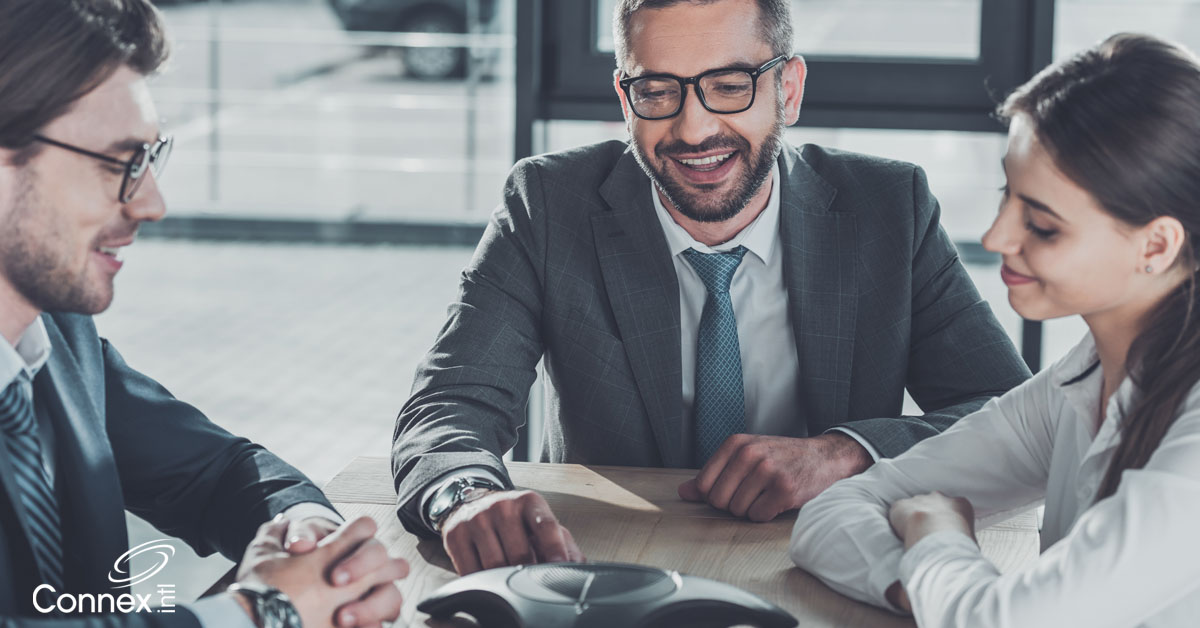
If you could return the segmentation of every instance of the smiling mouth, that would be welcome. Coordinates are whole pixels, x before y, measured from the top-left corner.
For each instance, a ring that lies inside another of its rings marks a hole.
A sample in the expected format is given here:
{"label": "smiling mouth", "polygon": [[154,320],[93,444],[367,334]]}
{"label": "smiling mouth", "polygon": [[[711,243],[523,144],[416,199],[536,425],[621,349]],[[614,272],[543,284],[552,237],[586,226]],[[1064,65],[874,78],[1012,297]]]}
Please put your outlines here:
{"label": "smiling mouth", "polygon": [[724,162],[734,155],[737,151],[733,151],[728,153],[698,158],[675,158],[676,161],[692,169],[703,171],[713,170],[719,167]]}
{"label": "smiling mouth", "polygon": [[110,257],[119,262],[122,261],[124,249],[126,245],[120,246],[99,246],[94,249],[94,251],[106,256]]}

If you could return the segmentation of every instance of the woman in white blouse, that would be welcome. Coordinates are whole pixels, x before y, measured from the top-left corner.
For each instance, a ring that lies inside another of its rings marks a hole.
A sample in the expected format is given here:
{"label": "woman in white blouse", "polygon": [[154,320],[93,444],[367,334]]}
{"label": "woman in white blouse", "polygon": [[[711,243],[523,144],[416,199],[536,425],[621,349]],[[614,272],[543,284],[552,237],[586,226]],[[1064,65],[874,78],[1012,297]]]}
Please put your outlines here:
{"label": "woman in white blouse", "polygon": [[[1091,331],[1069,354],[1031,380],[894,460],[883,460],[867,473],[838,483],[801,510],[789,549],[795,562],[847,596],[913,614],[921,627],[1200,626],[1200,315],[1197,277],[1200,248],[1200,62],[1189,51],[1147,36],[1118,35],[1040,73],[1010,96],[999,110],[1011,127],[1003,165],[1007,181],[998,215],[982,243],[1003,257],[1002,273],[1013,309],[1029,320],[1080,314]],[[975,517],[991,521],[1045,502],[1041,557],[1028,568],[1003,575],[981,555],[974,539]]]}

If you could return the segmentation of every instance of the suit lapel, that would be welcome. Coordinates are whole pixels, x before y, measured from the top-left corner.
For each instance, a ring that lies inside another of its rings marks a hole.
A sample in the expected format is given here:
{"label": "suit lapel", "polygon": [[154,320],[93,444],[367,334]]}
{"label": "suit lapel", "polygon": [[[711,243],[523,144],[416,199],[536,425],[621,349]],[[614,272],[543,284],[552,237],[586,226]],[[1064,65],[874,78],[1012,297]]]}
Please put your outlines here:
{"label": "suit lapel", "polygon": [[691,456],[683,441],[682,390],[679,296],[678,282],[667,244],[649,194],[650,183],[628,150],[620,159],[599,192],[611,208],[591,217],[599,264],[615,319],[656,440],[665,467],[689,466]]}
{"label": "suit lapel", "polygon": [[857,299],[857,238],[855,214],[830,210],[837,191],[808,165],[796,149],[787,147],[781,155],[781,208],[780,225],[784,256],[784,279],[789,297],[789,308],[795,333],[800,369],[800,401],[811,435],[817,435],[828,427],[844,420],[848,411],[850,375],[854,346]]}
{"label": "suit lapel", "polygon": [[[62,508],[64,547],[68,587],[81,591],[101,592],[112,589],[107,577],[109,567],[128,547],[123,498],[101,408],[87,390],[89,382],[59,330],[48,319],[47,328],[53,349],[50,359],[35,380],[35,403],[43,404],[52,421],[56,442],[56,489]],[[94,382],[93,386],[102,387],[103,382]]]}

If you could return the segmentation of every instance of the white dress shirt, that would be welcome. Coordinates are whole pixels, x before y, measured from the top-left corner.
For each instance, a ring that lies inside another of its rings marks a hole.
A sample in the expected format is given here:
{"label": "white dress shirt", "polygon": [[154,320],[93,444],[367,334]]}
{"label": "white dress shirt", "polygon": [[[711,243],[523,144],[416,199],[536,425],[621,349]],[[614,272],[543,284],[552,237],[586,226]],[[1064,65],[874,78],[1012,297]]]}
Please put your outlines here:
{"label": "white dress shirt", "polygon": [[[843,594],[884,607],[887,586],[899,579],[908,593],[919,627],[992,626],[1122,628],[1195,626],[1200,615],[1200,384],[1187,395],[1179,416],[1144,469],[1124,471],[1117,493],[1097,503],[1095,497],[1119,440],[1120,408],[1128,408],[1135,388],[1128,378],[1112,397],[1100,420],[1101,370],[1090,334],[1064,358],[1018,387],[961,420],[943,434],[923,441],[895,460],[882,460],[865,474],[839,482],[800,510],[791,541],[792,560]],[[906,552],[888,524],[887,509],[896,500],[936,490],[971,500],[982,525],[1046,501],[1041,555],[1036,563],[1013,573],[1000,574],[968,537],[950,530],[929,535]]]}
{"label": "white dress shirt", "polygon": [[[50,357],[52,346],[43,320],[39,317],[23,332],[15,346],[0,338],[0,391],[6,388],[16,379],[20,379],[27,397],[33,401],[32,381]],[[209,597],[188,605],[205,628],[254,628],[254,623],[229,593]],[[45,470],[52,489],[55,481],[55,435],[51,424],[44,415],[44,410],[33,403],[38,423],[38,434]],[[338,523],[343,521],[339,515],[322,504],[306,502],[293,505],[283,512],[284,516],[291,521],[299,521],[311,517],[323,517]]]}

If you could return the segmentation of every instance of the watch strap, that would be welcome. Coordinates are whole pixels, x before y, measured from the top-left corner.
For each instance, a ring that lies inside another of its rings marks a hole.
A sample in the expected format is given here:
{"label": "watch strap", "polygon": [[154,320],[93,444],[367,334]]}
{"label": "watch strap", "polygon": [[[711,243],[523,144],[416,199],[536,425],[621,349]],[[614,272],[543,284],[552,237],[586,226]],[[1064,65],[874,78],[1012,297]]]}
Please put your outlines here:
{"label": "watch strap", "polygon": [[248,601],[255,614],[255,623],[261,628],[303,628],[302,621],[298,612],[288,596],[276,588],[256,584],[236,583],[229,587],[226,591],[243,595]]}

